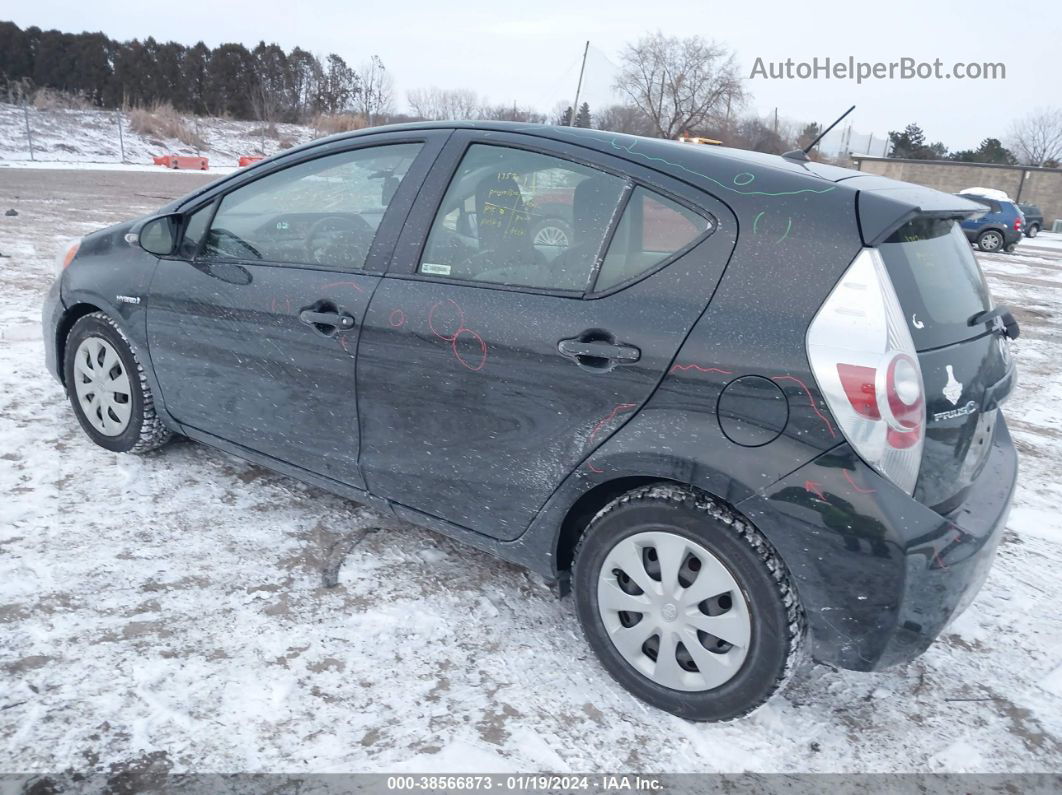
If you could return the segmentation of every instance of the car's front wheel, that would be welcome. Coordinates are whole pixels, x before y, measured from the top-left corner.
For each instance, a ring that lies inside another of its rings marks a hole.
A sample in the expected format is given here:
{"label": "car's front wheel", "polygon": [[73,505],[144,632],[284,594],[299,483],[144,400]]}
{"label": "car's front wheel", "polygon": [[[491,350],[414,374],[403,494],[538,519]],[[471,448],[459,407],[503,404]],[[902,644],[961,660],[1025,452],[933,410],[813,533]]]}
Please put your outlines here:
{"label": "car's front wheel", "polygon": [[1026,232],[1026,236],[1030,238],[1035,238],[1039,231],[1039,226],[1036,224],[1032,224],[1027,228]]}
{"label": "car's front wheel", "polygon": [[153,397],[137,357],[121,330],[106,313],[96,312],[78,319],[68,333],[64,355],[64,378],[70,400],[81,427],[96,444],[114,452],[144,453],[162,446],[172,437],[155,412]]}
{"label": "car's front wheel", "polygon": [[994,252],[998,251],[1003,247],[1004,241],[1002,234],[996,230],[989,229],[982,232],[977,239],[977,244],[979,249],[985,252]]}
{"label": "car's front wheel", "polygon": [[595,517],[577,547],[573,581],[577,612],[588,641],[609,673],[638,698],[678,716],[697,721],[726,720],[744,715],[765,702],[783,683],[795,665],[804,634],[804,617],[786,568],[766,539],[750,524],[700,492],[661,483],[633,491],[615,500]]}

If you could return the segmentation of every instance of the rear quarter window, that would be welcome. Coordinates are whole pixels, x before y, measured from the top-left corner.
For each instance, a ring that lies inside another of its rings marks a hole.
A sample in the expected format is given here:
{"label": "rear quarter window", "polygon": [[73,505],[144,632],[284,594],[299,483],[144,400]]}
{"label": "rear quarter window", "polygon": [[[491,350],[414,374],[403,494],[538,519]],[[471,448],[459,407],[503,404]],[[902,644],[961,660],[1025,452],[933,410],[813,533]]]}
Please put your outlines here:
{"label": "rear quarter window", "polygon": [[970,326],[969,321],[973,316],[991,307],[991,297],[970,245],[957,222],[951,219],[918,218],[903,225],[879,247],[907,319],[916,348],[921,351],[959,342],[983,334],[983,325]]}
{"label": "rear quarter window", "polygon": [[633,190],[599,271],[594,290],[598,293],[634,279],[658,266],[714,228],[711,220],[669,199],[639,186]]}

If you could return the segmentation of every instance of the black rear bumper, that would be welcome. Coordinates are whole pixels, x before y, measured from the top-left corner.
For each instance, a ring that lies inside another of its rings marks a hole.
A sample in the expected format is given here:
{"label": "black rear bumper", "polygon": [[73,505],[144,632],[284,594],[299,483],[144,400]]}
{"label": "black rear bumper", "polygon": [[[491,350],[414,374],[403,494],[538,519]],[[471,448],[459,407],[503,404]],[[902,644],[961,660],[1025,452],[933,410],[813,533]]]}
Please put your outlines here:
{"label": "black rear bumper", "polygon": [[863,463],[845,443],[738,506],[776,546],[792,573],[807,616],[814,658],[849,669],[868,671],[911,660],[925,650],[954,617],[969,605],[986,579],[1008,515],[1017,475],[1017,455],[1002,416],[995,429],[990,455],[963,503],[945,516],[937,513],[904,493]]}

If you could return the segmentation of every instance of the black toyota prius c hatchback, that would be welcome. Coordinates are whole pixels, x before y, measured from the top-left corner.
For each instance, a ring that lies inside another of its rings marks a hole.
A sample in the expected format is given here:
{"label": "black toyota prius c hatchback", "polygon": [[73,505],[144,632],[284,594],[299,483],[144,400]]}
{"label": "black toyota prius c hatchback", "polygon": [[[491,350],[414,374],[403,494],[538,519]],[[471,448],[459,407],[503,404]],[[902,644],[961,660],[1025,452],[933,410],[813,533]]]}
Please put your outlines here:
{"label": "black toyota prius c hatchback", "polygon": [[984,208],[957,196],[807,160],[563,127],[493,123],[438,123],[375,128],[313,142],[216,181],[149,216],[90,234],[71,247],[44,307],[46,357],[85,433],[106,450],[144,454],[182,435],[374,507],[380,512],[445,534],[538,572],[573,598],[586,638],[605,669],[637,698],[690,720],[722,720],[745,714],[777,692],[802,656],[861,672],[911,660],[971,601],[986,577],[1006,520],[1017,473],[1017,456],[999,407],[1016,383],[1009,342],[1019,330],[1007,308],[995,306],[959,223]]}

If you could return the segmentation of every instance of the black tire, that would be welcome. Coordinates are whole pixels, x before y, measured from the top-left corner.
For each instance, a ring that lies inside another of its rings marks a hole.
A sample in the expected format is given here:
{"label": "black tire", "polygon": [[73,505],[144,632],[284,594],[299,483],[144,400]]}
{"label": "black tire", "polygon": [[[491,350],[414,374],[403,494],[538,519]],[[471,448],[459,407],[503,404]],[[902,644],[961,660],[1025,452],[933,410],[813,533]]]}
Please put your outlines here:
{"label": "black tire", "polygon": [[1030,238],[1035,238],[1039,231],[1039,226],[1036,224],[1032,224],[1027,228],[1026,232],[1026,236]]}
{"label": "black tire", "polygon": [[[787,569],[769,543],[750,523],[699,491],[670,484],[658,484],[637,489],[614,500],[594,517],[579,543],[575,553],[573,587],[577,612],[586,638],[609,674],[635,696],[658,708],[692,721],[722,721],[744,716],[761,705],[781,688],[800,660],[805,632],[805,618]],[[732,575],[746,601],[751,622],[749,649],[737,673],[716,688],[701,691],[675,690],[656,683],[629,663],[613,644],[598,608],[598,576],[612,548],[625,538],[650,529],[676,534],[699,544],[713,554]]]}
{"label": "black tire", "polygon": [[1003,234],[997,230],[993,229],[987,229],[980,233],[977,238],[977,247],[982,251],[988,253],[994,253],[1003,250],[1005,244]]}
{"label": "black tire", "polygon": [[[67,337],[64,353],[64,380],[69,398],[75,414],[83,430],[96,444],[111,451],[141,454],[154,450],[166,444],[173,436],[156,414],[153,397],[142,367],[123,332],[111,318],[101,311],[81,317],[72,327]],[[90,423],[77,397],[74,381],[78,376],[75,370],[75,354],[82,342],[91,337],[102,338],[114,348],[129,379],[131,411],[127,427],[119,434],[111,436],[101,433]]]}

